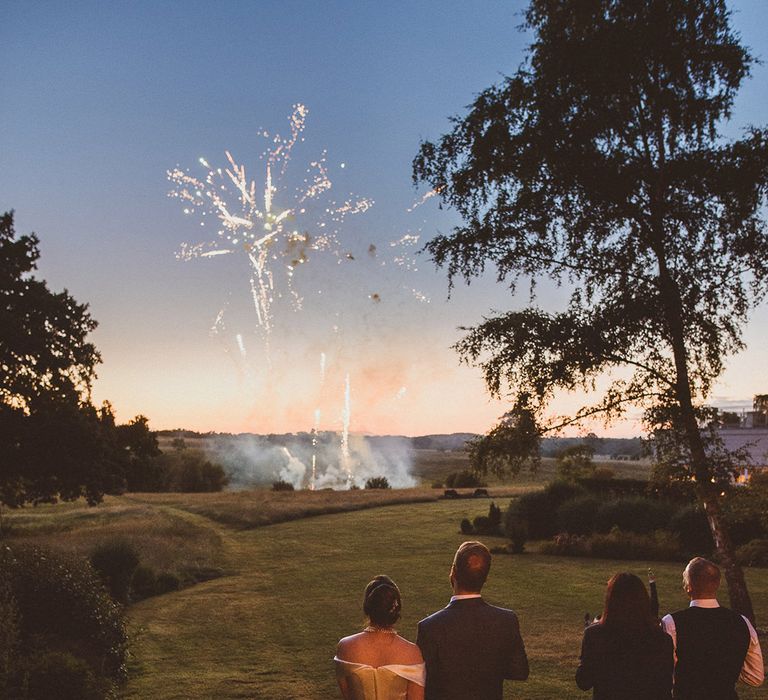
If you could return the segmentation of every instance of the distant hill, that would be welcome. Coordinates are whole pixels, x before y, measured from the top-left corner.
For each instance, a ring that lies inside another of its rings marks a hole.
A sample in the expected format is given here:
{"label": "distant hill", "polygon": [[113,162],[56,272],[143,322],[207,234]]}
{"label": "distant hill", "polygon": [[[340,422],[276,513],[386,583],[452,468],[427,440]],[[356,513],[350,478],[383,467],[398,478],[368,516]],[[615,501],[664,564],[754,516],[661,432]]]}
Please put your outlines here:
{"label": "distant hill", "polygon": [[[603,438],[591,436],[587,438],[567,437],[543,438],[541,445],[541,455],[545,457],[555,456],[559,451],[570,446],[587,442],[593,446],[596,456],[615,459],[622,458],[638,459],[643,456],[643,442],[641,438]],[[242,433],[236,434],[211,432],[203,433],[181,429],[155,431],[162,445],[175,438],[224,442],[232,441],[237,442],[256,439],[274,445],[280,445],[300,443],[310,444],[312,440],[312,433],[306,432],[260,435],[252,433]],[[365,440],[373,446],[383,448],[410,443],[411,449],[420,450],[459,451],[466,449],[466,443],[476,437],[476,433],[463,432],[447,434],[435,434],[413,437],[390,435],[379,436],[373,435],[365,436]],[[318,442],[326,444],[338,440],[338,433],[323,431],[317,435]]]}

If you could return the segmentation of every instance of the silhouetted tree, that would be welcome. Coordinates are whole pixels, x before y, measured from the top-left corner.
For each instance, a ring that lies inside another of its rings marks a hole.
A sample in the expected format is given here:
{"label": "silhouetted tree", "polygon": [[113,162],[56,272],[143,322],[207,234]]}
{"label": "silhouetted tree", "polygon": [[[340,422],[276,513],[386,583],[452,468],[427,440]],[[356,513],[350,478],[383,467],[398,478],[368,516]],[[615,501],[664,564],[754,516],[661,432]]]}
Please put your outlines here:
{"label": "silhouetted tree", "polygon": [[116,426],[117,443],[123,454],[125,461],[125,474],[127,490],[133,492],[151,492],[164,490],[164,469],[159,458],[161,454],[156,435],[149,428],[148,419],[142,415],[138,415],[128,423]]}
{"label": "silhouetted tree", "polygon": [[753,410],[768,415],[768,394],[758,394],[753,397]]}
{"label": "silhouetted tree", "polygon": [[100,357],[94,346],[85,338],[97,326],[84,304],[78,304],[67,292],[55,293],[32,275],[39,257],[38,240],[35,234],[16,237],[12,212],[0,215],[0,455],[0,503],[16,507],[28,502],[54,501],[58,498],[70,500],[84,495],[91,504],[99,501],[106,489],[114,488],[119,479],[118,462],[111,447],[108,422],[90,403],[90,389]]}
{"label": "silhouetted tree", "polygon": [[[730,117],[734,97],[754,60],[729,28],[729,15],[723,0],[640,0],[636,2],[531,0],[524,22],[534,37],[525,63],[513,76],[482,92],[450,132],[435,143],[424,142],[414,163],[414,178],[428,183],[463,217],[463,224],[426,244],[434,262],[469,280],[491,263],[513,292],[520,280],[531,282],[529,307],[493,317],[471,329],[457,347],[464,359],[481,364],[489,390],[499,395],[508,385],[514,406],[502,423],[502,446],[533,447],[540,432],[597,415],[612,421],[632,406],[643,408],[646,428],[657,437],[657,454],[667,478],[695,480],[725,572],[733,607],[752,618],[752,605],[721,514],[720,494],[726,492],[734,467],[711,428],[717,413],[704,405],[726,357],[743,348],[742,329],[750,310],[765,296],[768,285],[768,238],[760,212],[765,202],[768,144],[765,130],[752,127],[741,139],[727,142],[719,135],[720,124]],[[545,410],[557,390],[595,389],[595,381],[615,368],[630,369],[632,374],[612,381],[600,399],[568,418],[545,420]],[[571,286],[566,309],[552,313],[535,305],[535,284],[541,276]],[[489,441],[474,452],[476,468],[490,468],[507,457]],[[513,469],[523,464],[518,453]]]}

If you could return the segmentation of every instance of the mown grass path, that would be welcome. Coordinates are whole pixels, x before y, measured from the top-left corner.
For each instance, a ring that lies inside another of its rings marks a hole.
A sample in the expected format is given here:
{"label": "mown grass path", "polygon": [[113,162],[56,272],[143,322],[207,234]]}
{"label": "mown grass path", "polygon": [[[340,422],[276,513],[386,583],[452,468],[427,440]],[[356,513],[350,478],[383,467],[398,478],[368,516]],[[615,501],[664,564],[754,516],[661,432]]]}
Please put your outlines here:
{"label": "mown grass path", "polygon": [[[390,506],[311,518],[247,530],[235,530],[197,514],[179,514],[213,529],[222,539],[229,576],[139,603],[129,610],[134,654],[129,682],[122,695],[124,699],[241,698],[318,699],[338,697],[331,663],[337,639],[356,630],[362,621],[361,596],[365,584],[377,573],[388,573],[400,584],[404,599],[404,614],[398,630],[413,641],[417,620],[447,603],[450,593],[446,577],[453,552],[464,537],[458,533],[459,519],[487,513],[487,501],[439,502]],[[573,677],[579,651],[584,611],[599,611],[605,580],[619,569],[643,575],[649,563],[560,558],[528,554],[515,556],[497,555],[484,596],[491,602],[517,610],[531,663],[531,677],[527,683],[507,683],[506,697],[554,700],[591,697],[576,690]],[[680,586],[680,564],[655,564],[663,611],[685,605]],[[768,570],[748,571],[748,579],[759,622],[768,621]],[[763,697],[763,691],[739,690],[742,699]],[[483,538],[491,546],[504,542]]]}

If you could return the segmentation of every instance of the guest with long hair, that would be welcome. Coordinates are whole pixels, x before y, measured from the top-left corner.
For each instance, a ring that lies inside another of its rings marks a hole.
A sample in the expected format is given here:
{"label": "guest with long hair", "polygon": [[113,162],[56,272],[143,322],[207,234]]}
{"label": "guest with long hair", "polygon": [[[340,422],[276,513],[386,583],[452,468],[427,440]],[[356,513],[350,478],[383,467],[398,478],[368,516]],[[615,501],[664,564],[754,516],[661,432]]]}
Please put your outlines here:
{"label": "guest with long hair", "polygon": [[661,629],[652,609],[649,595],[641,579],[630,573],[617,573],[607,583],[603,613],[599,621],[585,629],[582,644],[581,655],[576,674],[576,683],[581,690],[593,690],[594,700],[658,700],[671,698],[674,662],[672,638]]}

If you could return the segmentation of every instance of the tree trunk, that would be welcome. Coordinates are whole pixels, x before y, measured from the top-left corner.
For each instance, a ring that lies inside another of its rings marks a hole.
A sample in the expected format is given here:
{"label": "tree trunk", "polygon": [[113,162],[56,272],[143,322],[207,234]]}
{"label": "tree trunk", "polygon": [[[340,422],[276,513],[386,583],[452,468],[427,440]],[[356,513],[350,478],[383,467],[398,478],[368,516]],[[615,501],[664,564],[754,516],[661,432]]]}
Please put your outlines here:
{"label": "tree trunk", "polygon": [[699,494],[699,499],[703,503],[706,515],[712,534],[718,558],[724,572],[729,595],[731,608],[746,617],[755,625],[754,611],[748,591],[742,568],[735,560],[732,542],[729,534],[722,520],[722,513],[717,494],[710,489],[702,488]]}
{"label": "tree trunk", "polygon": [[717,556],[723,568],[728,589],[731,607],[755,623],[754,612],[742,569],[736,561],[732,541],[723,521],[718,492],[711,484],[712,476],[693,404],[689,377],[681,299],[678,287],[666,265],[662,236],[657,236],[655,250],[659,265],[660,291],[664,306],[676,371],[675,396],[679,409],[681,422],[691,461],[690,468],[696,479],[698,498],[703,505],[715,545]]}

